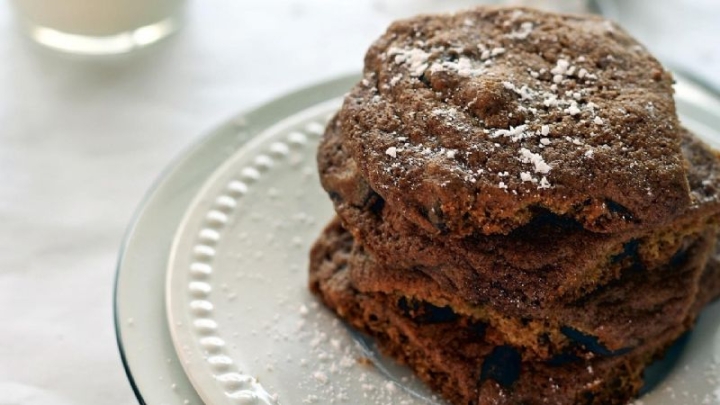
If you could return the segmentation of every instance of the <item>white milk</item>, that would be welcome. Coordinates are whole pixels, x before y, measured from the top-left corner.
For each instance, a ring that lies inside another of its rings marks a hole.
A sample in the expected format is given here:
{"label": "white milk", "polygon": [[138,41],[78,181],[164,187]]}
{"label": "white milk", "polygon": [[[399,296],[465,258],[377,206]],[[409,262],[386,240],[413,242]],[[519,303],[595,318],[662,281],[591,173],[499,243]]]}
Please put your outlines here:
{"label": "white milk", "polygon": [[160,39],[175,30],[178,17],[185,2],[184,0],[11,0],[20,18],[27,25],[30,36],[39,42],[52,47],[78,53],[111,53],[124,52],[136,47],[140,47]]}

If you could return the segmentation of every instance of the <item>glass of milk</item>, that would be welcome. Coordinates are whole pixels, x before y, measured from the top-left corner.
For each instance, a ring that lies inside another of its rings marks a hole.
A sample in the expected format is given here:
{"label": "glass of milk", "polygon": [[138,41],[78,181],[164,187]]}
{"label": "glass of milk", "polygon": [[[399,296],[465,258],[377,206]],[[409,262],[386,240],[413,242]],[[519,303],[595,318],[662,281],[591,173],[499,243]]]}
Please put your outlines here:
{"label": "glass of milk", "polygon": [[567,13],[584,13],[590,11],[587,0],[504,0],[503,4],[532,7],[546,10]]}
{"label": "glass of milk", "polygon": [[178,27],[185,0],[11,0],[16,12],[29,36],[37,42],[45,46],[70,53],[96,55],[125,53],[154,43],[174,32]]}

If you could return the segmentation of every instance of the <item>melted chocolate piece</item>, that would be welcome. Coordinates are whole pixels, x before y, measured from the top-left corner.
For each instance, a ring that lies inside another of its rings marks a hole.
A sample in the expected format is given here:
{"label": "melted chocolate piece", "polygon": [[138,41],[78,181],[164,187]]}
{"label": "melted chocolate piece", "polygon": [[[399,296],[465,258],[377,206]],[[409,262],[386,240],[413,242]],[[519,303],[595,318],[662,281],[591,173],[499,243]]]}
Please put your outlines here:
{"label": "melted chocolate piece", "polygon": [[491,379],[495,381],[503,387],[508,388],[519,378],[521,367],[521,357],[517,350],[509,346],[497,346],[483,361],[480,378],[481,382]]}
{"label": "melted chocolate piece", "polygon": [[601,343],[598,338],[584,333],[572,328],[566,326],[561,328],[561,332],[572,341],[582,346],[591,352],[599,355],[609,357],[616,356],[628,353],[632,348],[628,347],[616,350],[610,350]]}

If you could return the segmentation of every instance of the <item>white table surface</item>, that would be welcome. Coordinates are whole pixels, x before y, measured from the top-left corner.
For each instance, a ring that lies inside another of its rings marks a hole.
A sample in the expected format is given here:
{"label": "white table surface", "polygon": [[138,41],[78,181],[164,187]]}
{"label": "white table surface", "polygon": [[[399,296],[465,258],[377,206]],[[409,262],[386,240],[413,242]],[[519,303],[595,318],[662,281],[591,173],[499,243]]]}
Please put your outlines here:
{"label": "white table surface", "polygon": [[[0,4],[0,279],[0,405],[136,404],[135,398],[126,379],[116,345],[112,309],[112,298],[115,264],[122,236],[139,201],[165,166],[183,150],[229,116],[302,86],[361,69],[363,51],[391,20],[420,11],[467,6],[471,0],[269,0],[257,1],[219,0],[195,1],[190,2],[185,28],[169,40],[136,54],[100,59],[70,57],[37,47],[19,33],[7,2]],[[720,8],[715,0],[662,1],[683,10],[697,9],[692,31],[684,24],[667,25],[661,36],[648,24],[632,27],[653,49],[684,64],[720,87],[720,47],[715,40],[720,34]],[[683,30],[691,41],[681,41]]]}

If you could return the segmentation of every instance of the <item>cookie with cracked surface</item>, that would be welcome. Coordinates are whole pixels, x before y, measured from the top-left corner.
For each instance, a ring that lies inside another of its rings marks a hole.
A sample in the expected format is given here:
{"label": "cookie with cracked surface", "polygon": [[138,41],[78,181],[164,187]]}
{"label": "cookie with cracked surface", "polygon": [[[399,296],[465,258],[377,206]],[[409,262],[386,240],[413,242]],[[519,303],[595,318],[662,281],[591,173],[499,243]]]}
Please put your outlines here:
{"label": "cookie with cracked surface", "polygon": [[598,232],[611,232],[654,225],[669,220],[690,203],[689,188],[684,174],[671,77],[654,57],[617,25],[599,17],[561,15],[528,9],[483,7],[454,14],[418,17],[394,23],[372,46],[365,57],[364,77],[347,96],[338,118],[346,138],[347,150],[370,187],[408,219],[429,232],[459,237],[473,233],[504,234],[531,221],[539,209],[575,220],[585,228]]}
{"label": "cookie with cracked surface", "polygon": [[555,304],[575,300],[619,277],[624,269],[635,267],[654,268],[666,262],[680,249],[683,238],[715,226],[720,220],[720,160],[716,154],[686,130],[681,128],[682,151],[687,179],[691,186],[691,205],[677,213],[672,222],[653,228],[613,233],[596,233],[587,230],[575,221],[546,212],[537,212],[531,222],[514,230],[508,235],[474,235],[458,238],[426,232],[407,219],[402,212],[384,200],[362,176],[357,163],[348,155],[346,138],[337,118],[329,125],[319,147],[318,160],[321,182],[333,200],[336,210],[348,229],[378,263],[383,267],[398,269],[422,268],[438,282],[473,305],[491,305],[496,310],[515,316],[534,311],[545,311]]}

